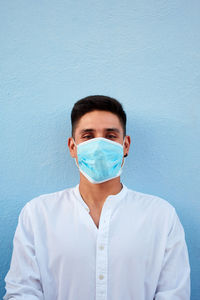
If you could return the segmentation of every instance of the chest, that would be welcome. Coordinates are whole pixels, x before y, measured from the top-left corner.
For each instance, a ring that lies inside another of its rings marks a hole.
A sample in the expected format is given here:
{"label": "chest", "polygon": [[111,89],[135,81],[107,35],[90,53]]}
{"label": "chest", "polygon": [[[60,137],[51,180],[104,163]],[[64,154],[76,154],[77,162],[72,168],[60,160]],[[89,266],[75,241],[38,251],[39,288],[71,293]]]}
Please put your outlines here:
{"label": "chest", "polygon": [[37,248],[37,255],[42,264],[46,265],[51,269],[64,268],[70,265],[80,265],[85,271],[90,263],[94,268],[99,255],[103,255],[103,258],[107,260],[110,266],[118,265],[121,268],[125,268],[128,266],[133,266],[133,268],[145,268],[154,257],[158,256],[163,246],[163,235],[158,234],[154,224],[152,224],[148,218],[120,214],[120,211],[110,215],[107,212],[102,215],[100,211],[91,210],[89,213],[77,215],[70,214],[66,216],[62,215],[53,223],[49,221],[40,228],[39,227],[35,237]]}
{"label": "chest", "polygon": [[89,216],[94,223],[94,224],[97,228],[98,230],[99,226],[99,223],[101,215],[101,210],[90,210]]}

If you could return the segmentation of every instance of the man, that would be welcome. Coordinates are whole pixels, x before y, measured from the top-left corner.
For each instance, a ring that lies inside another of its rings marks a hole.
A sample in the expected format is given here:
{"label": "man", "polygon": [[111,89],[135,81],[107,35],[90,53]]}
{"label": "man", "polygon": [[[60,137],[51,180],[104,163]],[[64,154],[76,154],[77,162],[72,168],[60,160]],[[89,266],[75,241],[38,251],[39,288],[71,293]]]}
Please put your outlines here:
{"label": "man", "polygon": [[3,299],[28,300],[44,299],[50,300],[190,300],[190,270],[183,229],[173,207],[164,200],[157,197],[136,192],[129,189],[121,183],[120,176],[125,158],[128,154],[130,145],[130,137],[126,135],[126,115],[120,103],[115,99],[104,96],[90,96],[76,102],[71,113],[72,129],[72,136],[68,141],[69,150],[80,171],[80,183],[76,187],[38,197],[27,203],[20,214],[18,226],[15,234],[13,254],[10,269],[6,277],[6,286],[7,292]]}

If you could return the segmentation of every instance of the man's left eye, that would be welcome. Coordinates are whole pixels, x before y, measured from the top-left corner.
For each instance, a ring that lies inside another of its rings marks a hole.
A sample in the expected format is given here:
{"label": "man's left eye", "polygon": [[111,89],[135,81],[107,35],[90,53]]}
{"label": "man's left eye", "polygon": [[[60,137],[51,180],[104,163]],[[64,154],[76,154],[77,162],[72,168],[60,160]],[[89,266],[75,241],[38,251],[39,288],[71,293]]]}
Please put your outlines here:
{"label": "man's left eye", "polygon": [[114,135],[108,135],[107,138],[111,139],[115,139],[117,137]]}

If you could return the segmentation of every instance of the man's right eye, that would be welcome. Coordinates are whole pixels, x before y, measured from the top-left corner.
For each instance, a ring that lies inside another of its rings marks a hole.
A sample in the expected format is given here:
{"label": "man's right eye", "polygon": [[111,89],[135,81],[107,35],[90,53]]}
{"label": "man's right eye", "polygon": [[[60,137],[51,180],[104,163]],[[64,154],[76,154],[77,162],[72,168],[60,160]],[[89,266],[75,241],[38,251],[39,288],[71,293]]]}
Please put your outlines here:
{"label": "man's right eye", "polygon": [[81,138],[85,139],[89,139],[93,137],[92,135],[86,135]]}

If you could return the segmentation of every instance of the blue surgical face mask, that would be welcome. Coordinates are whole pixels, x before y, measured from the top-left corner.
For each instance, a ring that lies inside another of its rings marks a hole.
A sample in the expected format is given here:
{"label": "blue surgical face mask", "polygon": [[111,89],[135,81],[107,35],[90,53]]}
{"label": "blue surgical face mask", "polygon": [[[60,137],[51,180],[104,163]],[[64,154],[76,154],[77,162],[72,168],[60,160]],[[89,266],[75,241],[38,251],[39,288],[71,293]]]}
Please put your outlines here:
{"label": "blue surgical face mask", "polygon": [[77,145],[78,167],[81,173],[92,183],[101,183],[117,177],[121,174],[122,170],[123,154],[123,146],[120,144],[111,140],[104,138],[100,137],[98,138],[93,138]]}

